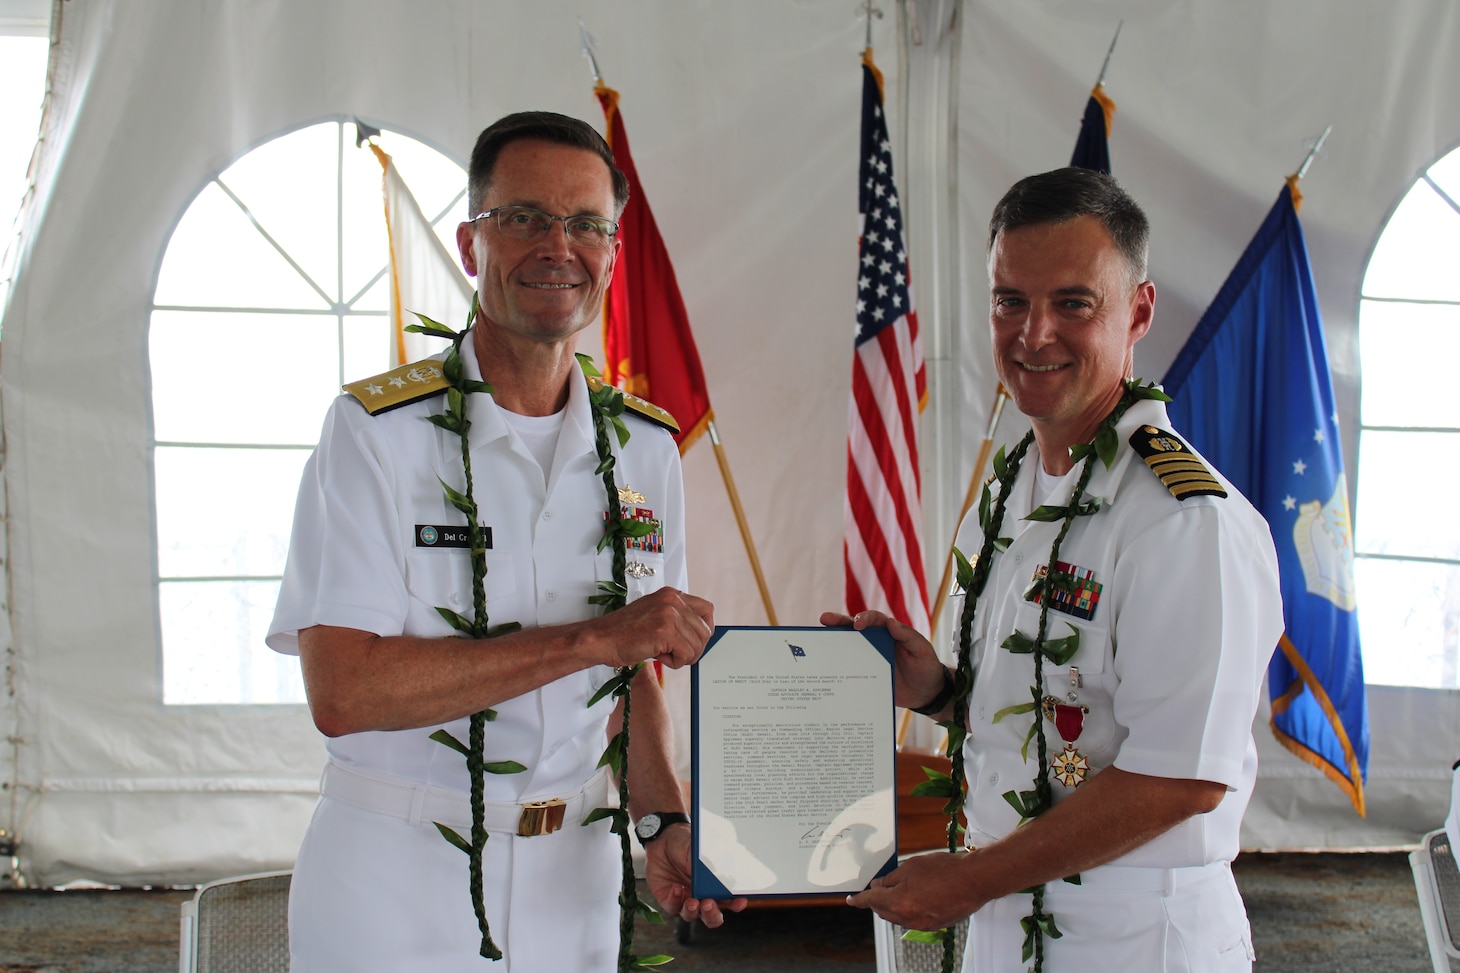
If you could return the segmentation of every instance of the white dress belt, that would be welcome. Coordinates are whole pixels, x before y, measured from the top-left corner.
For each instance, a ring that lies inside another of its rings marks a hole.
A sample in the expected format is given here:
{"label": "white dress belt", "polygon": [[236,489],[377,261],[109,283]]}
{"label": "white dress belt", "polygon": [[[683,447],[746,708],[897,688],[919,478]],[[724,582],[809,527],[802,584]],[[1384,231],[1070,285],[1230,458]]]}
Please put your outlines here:
{"label": "white dress belt", "polygon": [[1230,872],[1230,862],[1217,861],[1205,865],[1170,868],[1108,865],[1095,867],[1082,872],[1080,886],[1071,886],[1058,880],[1048,883],[1048,887],[1094,892],[1160,892],[1168,896],[1178,888],[1220,877]]}
{"label": "white dress belt", "polygon": [[[332,759],[326,764],[321,781],[321,795],[361,809],[404,819],[413,825],[430,822],[464,830],[473,826],[469,794],[357,767],[349,767]],[[567,821],[578,825],[594,809],[608,805],[609,769],[605,767],[598,770],[575,794],[522,803],[484,802],[484,822],[487,831],[527,837],[550,833],[557,830]]]}

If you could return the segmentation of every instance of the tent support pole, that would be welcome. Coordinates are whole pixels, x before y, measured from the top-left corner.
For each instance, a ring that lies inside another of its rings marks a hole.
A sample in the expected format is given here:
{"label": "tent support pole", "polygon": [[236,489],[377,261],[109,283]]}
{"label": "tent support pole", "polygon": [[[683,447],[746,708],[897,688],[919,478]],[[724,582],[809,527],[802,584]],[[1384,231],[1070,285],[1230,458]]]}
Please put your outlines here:
{"label": "tent support pole", "polygon": [[756,549],[725,452],[721,443],[715,421],[710,419],[707,429],[723,479],[769,622],[772,626],[779,625]]}

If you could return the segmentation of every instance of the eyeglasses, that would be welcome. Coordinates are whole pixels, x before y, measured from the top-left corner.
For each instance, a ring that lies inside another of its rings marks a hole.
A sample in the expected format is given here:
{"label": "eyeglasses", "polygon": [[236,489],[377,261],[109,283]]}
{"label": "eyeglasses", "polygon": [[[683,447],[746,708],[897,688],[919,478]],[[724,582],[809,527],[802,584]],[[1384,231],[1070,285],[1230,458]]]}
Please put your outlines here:
{"label": "eyeglasses", "polygon": [[560,221],[570,242],[582,247],[606,249],[610,247],[620,225],[614,220],[592,215],[555,216],[530,207],[515,205],[503,205],[478,214],[471,222],[493,217],[498,230],[511,237],[525,241],[532,241],[545,237],[555,221]]}

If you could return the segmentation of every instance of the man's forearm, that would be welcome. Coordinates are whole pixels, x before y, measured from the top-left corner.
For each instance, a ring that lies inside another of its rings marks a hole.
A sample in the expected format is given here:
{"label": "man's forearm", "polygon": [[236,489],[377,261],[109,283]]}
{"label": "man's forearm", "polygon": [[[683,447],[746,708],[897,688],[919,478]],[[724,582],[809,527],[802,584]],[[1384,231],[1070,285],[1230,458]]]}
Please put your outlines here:
{"label": "man's forearm", "polygon": [[568,624],[525,630],[488,640],[377,635],[353,629],[317,625],[299,632],[300,653],[307,695],[316,726],[329,737],[368,730],[394,730],[429,726],[461,718],[538,688],[571,673],[596,665],[622,666],[656,658],[675,668],[695,662],[713,628],[712,607],[708,601],[665,587],[606,615]]}
{"label": "man's forearm", "polygon": [[945,927],[981,909],[986,903],[1043,883],[1056,881],[1111,861],[1149,841],[1187,818],[1215,808],[1226,788],[1220,783],[1148,777],[1108,768],[1088,780],[1073,795],[1006,837],[965,854],[934,854],[911,857],[889,876],[874,880],[868,890],[847,897],[850,905],[872,909],[889,921],[912,929],[931,930]]}
{"label": "man's forearm", "polygon": [[[630,811],[633,820],[652,812],[682,812],[686,810],[685,798],[674,765],[674,737],[672,724],[664,696],[652,666],[647,664],[640,670],[634,681],[630,722],[631,748],[629,763]],[[617,708],[608,729],[610,735],[619,731],[622,713]]]}
{"label": "man's forearm", "polygon": [[1194,815],[1214,809],[1227,791],[1223,784],[1208,781],[1164,778],[1128,773],[1111,766],[1090,778],[1073,794],[1025,826],[962,857],[960,865],[970,913],[991,900],[1050,881],[1056,881],[1109,862],[1149,842]]}
{"label": "man's forearm", "polygon": [[430,726],[455,720],[533,690],[589,665],[571,626],[537,629],[489,640],[397,636],[387,637],[352,629],[316,625],[299,633],[300,653],[308,700],[317,727],[328,737],[369,730],[396,730]]}

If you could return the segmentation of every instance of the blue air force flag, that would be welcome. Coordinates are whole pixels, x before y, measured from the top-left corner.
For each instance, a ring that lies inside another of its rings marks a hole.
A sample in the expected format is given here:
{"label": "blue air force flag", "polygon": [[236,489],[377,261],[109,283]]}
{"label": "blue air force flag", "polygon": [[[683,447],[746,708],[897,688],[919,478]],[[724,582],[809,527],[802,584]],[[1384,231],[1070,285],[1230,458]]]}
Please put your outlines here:
{"label": "blue air force flag", "polygon": [[1268,670],[1273,733],[1286,748],[1323,771],[1348,794],[1360,816],[1364,814],[1363,780],[1367,769],[1369,738],[1354,584],[1352,530],[1326,346],[1308,258],[1291,180],[1162,381],[1173,400],[1169,412],[1174,428],[1228,477],[1269,521],[1278,553],[1286,630]]}
{"label": "blue air force flag", "polygon": [[1108,141],[1112,126],[1116,105],[1105,92],[1102,84],[1097,84],[1088,99],[1076,145],[1069,166],[1095,170],[1108,174],[1112,172]]}

